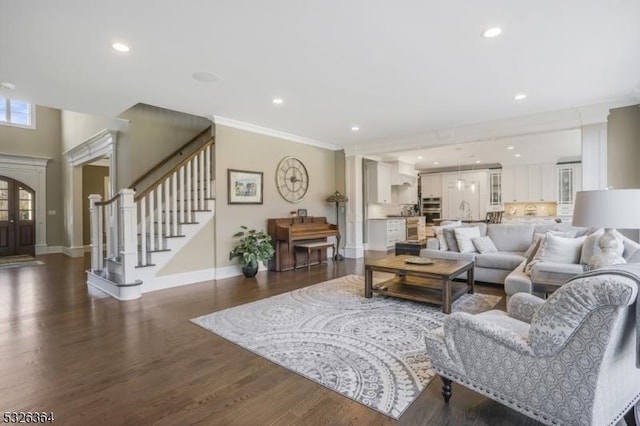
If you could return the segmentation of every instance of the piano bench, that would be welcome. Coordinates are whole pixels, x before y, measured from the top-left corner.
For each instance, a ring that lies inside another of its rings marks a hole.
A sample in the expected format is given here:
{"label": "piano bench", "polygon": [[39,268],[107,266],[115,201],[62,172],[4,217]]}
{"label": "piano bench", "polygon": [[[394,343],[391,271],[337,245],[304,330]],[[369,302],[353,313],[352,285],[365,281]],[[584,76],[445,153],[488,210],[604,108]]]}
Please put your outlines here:
{"label": "piano bench", "polygon": [[318,255],[318,264],[322,263],[321,258],[322,250],[332,247],[334,256],[335,254],[335,244],[328,242],[316,242],[314,243],[300,243],[294,244],[293,248],[294,254],[294,263],[293,270],[297,269],[298,257],[298,251],[304,249],[307,253],[307,269],[310,270],[311,260],[311,251],[317,251]]}

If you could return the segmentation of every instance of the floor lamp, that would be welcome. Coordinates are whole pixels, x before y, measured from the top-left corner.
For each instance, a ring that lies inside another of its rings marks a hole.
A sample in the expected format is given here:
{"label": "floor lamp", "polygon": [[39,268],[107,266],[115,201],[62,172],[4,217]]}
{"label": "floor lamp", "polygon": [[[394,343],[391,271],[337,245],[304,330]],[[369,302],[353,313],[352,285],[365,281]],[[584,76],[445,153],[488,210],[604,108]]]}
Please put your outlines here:
{"label": "floor lamp", "polygon": [[344,260],[343,256],[339,254],[339,247],[341,238],[340,234],[339,225],[339,204],[343,203],[348,201],[348,196],[341,194],[338,190],[333,193],[325,200],[328,202],[335,203],[336,207],[336,224],[338,231],[336,253],[333,259],[338,260]]}

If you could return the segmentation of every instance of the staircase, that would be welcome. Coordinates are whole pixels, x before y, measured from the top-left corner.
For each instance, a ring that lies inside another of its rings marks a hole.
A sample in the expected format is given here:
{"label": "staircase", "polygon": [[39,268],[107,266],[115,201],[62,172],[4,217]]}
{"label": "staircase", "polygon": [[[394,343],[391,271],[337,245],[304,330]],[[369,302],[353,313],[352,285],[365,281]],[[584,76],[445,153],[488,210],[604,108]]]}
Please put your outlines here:
{"label": "staircase", "polygon": [[[213,140],[209,130],[206,141],[183,159],[174,160],[175,165],[168,168],[170,157],[137,181],[148,179],[154,173],[160,176],[145,189],[138,193],[132,188],[123,189],[110,200],[102,201],[101,195],[90,195],[91,263],[91,269],[87,271],[87,284],[100,290],[120,300],[132,300],[140,297],[142,293],[162,288],[158,274],[171,258],[177,253],[213,218],[215,203],[213,164]],[[174,154],[173,158],[184,155],[182,149]],[[205,130],[196,138],[206,134]]]}

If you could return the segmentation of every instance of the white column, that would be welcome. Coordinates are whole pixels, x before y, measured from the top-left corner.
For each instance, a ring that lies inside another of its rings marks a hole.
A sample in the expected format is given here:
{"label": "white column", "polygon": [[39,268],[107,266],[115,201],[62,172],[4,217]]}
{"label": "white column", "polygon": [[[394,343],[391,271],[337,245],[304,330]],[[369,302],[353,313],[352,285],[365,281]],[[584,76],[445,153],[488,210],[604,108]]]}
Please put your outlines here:
{"label": "white column", "polygon": [[135,279],[135,267],[137,263],[137,258],[136,211],[136,206],[134,200],[134,191],[131,189],[122,189],[120,192],[121,196],[119,200],[120,204],[121,225],[123,228],[123,250],[120,254],[122,265],[122,269],[123,279],[125,283],[132,283]]}
{"label": "white column", "polygon": [[[363,155],[347,154],[345,161],[345,168],[346,194],[348,198],[346,205],[346,230],[343,231],[343,238],[346,238],[345,243],[345,252],[344,256],[347,258],[360,258],[364,256],[363,237],[363,219],[364,215],[363,206],[363,171],[362,167]],[[343,207],[342,203],[339,208]]]}
{"label": "white column", "polygon": [[607,123],[599,123],[582,126],[582,142],[581,146],[582,154],[582,190],[594,190],[607,188]]}
{"label": "white column", "polygon": [[101,205],[96,207],[95,203],[103,201],[101,195],[96,194],[92,194],[88,197],[89,199],[90,241],[91,241],[91,271],[99,271],[103,269],[102,242],[102,222],[100,213],[102,209]]}

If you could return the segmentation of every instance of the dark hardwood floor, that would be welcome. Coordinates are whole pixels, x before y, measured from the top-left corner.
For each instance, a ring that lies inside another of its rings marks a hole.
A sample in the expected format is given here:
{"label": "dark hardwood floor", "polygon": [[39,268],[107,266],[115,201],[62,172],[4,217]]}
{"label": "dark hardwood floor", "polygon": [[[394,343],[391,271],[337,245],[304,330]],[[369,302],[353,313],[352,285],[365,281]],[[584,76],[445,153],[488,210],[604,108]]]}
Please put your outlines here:
{"label": "dark hardwood floor", "polygon": [[[363,260],[345,260],[335,267],[330,264],[289,272],[262,272],[254,279],[234,278],[207,282],[146,294],[139,300],[125,302],[89,295],[84,274],[89,259],[75,259],[60,255],[38,256],[46,265],[0,269],[0,411],[52,411],[59,425],[179,425],[200,424],[223,425],[391,425],[535,425],[539,423],[454,383],[452,402],[443,404],[440,379],[435,379],[397,422],[245,350],[188,322],[192,318],[352,273],[363,274]],[[501,287],[478,286],[478,292],[504,295]]]}

